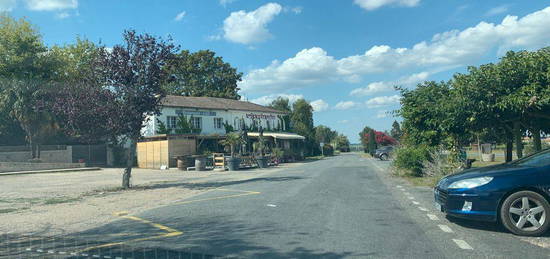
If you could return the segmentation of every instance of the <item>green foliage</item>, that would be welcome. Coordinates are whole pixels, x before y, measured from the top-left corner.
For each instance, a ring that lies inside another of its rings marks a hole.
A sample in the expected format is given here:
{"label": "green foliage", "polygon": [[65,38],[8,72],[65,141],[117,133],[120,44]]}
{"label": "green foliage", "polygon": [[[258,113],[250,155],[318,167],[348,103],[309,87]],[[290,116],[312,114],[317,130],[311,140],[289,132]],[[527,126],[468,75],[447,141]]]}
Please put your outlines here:
{"label": "green foliage", "polygon": [[320,126],[315,127],[315,140],[319,143],[330,143],[338,136],[337,132],[332,130],[328,127],[323,125],[318,125]]}
{"label": "green foliage", "polygon": [[350,143],[348,139],[345,135],[341,134],[337,136],[334,141],[334,145],[336,149],[342,152],[349,152],[350,150]]}
{"label": "green foliage", "polygon": [[368,126],[365,126],[363,130],[359,133],[359,137],[362,145],[363,145],[363,149],[366,151],[364,152],[368,152],[368,138],[364,137],[367,136],[373,129]]}
{"label": "green foliage", "polygon": [[334,149],[332,145],[328,144],[324,144],[322,148],[323,148],[323,155],[328,156],[333,156],[334,154]]}
{"label": "green foliage", "polygon": [[165,69],[167,74],[173,75],[174,79],[162,85],[167,94],[189,96],[201,96],[216,97],[232,99],[240,99],[237,83],[241,81],[242,73],[240,73],[228,63],[224,62],[221,57],[217,57],[213,51],[207,50],[202,50],[194,53],[184,50],[168,61],[169,62]]}
{"label": "green foliage", "polygon": [[197,134],[201,132],[201,129],[198,129],[194,127],[192,122],[193,116],[187,118],[187,116],[183,115],[179,115],[176,121],[176,126],[175,133],[178,134]]}
{"label": "green foliage", "polygon": [[234,132],[235,131],[233,125],[232,126],[229,122],[225,121],[223,125],[225,130],[226,135],[228,133]]}
{"label": "green foliage", "polygon": [[100,80],[99,75],[93,71],[100,53],[100,47],[88,40],[77,37],[75,44],[70,44],[63,46],[54,46],[51,48],[49,53],[54,57],[59,64],[58,70],[56,74],[56,80],[63,82],[77,83],[85,81],[94,85],[98,85]]}
{"label": "green foliage", "polygon": [[271,153],[275,158],[279,159],[283,158],[284,154],[284,151],[280,148],[273,148],[271,152]]}
{"label": "green foliage", "polygon": [[160,120],[157,119],[157,127],[156,134],[162,135],[163,134],[169,134],[171,133],[171,129],[168,129],[165,124]]}
{"label": "green foliage", "polygon": [[372,156],[375,154],[377,147],[376,137],[375,132],[373,129],[371,129],[368,134],[368,151],[371,156]]}
{"label": "green foliage", "polygon": [[394,155],[393,166],[399,169],[405,170],[416,176],[422,176],[423,164],[424,162],[429,160],[430,156],[430,149],[423,145],[417,146],[406,146],[396,149]]}
{"label": "green foliage", "polygon": [[398,141],[400,140],[403,133],[400,126],[399,122],[395,121],[394,121],[392,125],[392,128],[389,135]]}
{"label": "green foliage", "polygon": [[56,76],[55,75],[58,63],[56,61],[48,51],[48,49],[42,41],[42,38],[36,27],[23,18],[16,20],[6,14],[0,13],[0,78],[17,79],[32,79],[49,80]]}
{"label": "green foliage", "polygon": [[219,141],[220,144],[226,146],[230,148],[231,156],[231,157],[235,157],[235,152],[237,147],[244,142],[240,134],[239,134],[235,132],[231,132],[233,133],[228,133],[223,140]]}

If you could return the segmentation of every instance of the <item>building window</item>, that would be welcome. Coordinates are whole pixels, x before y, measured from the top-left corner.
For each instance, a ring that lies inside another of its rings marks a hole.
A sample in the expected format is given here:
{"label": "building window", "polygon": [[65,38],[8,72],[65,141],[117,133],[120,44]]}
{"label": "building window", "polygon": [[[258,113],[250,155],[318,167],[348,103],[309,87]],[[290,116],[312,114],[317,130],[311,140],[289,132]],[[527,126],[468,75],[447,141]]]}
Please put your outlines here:
{"label": "building window", "polygon": [[173,116],[167,116],[166,125],[167,128],[170,129],[175,129],[177,126],[177,118],[179,117]]}
{"label": "building window", "polygon": [[202,118],[200,117],[191,117],[191,119],[190,120],[192,125],[194,129],[202,129]]}
{"label": "building window", "polygon": [[223,127],[223,118],[214,118],[214,127],[217,129],[222,129]]}

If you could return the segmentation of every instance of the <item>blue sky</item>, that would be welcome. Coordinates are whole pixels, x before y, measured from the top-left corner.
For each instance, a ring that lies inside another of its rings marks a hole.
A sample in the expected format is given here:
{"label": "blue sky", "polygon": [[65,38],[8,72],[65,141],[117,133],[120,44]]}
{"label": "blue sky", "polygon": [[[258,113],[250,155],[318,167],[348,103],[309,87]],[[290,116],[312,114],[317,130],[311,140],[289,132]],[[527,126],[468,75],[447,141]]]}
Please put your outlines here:
{"label": "blue sky", "polygon": [[16,17],[26,17],[39,27],[47,45],[72,43],[78,35],[109,46],[120,43],[122,30],[130,28],[160,36],[170,35],[181,48],[190,50],[211,49],[245,74],[240,93],[248,100],[264,104],[280,95],[295,99],[303,96],[315,106],[315,123],[327,125],[347,135],[353,143],[358,141],[357,133],[366,125],[381,130],[389,129],[394,118],[385,112],[399,108],[397,94],[391,87],[396,84],[411,88],[422,80],[448,80],[454,73],[464,71],[466,66],[494,62],[507,50],[536,49],[550,45],[550,9],[547,1],[535,0],[509,1],[447,0],[291,0],[269,1],[235,0],[154,1],[136,0],[0,0],[0,11],[7,11]]}

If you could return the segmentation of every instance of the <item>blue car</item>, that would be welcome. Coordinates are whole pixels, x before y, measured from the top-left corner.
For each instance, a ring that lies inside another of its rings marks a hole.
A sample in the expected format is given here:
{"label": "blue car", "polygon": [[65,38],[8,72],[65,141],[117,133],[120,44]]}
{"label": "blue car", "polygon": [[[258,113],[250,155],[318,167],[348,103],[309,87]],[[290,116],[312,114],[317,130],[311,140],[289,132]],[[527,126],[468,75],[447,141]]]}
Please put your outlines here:
{"label": "blue car", "polygon": [[540,236],[550,228],[550,149],[543,151],[505,164],[466,170],[457,174],[447,176],[440,180],[434,190],[435,204],[438,209],[450,216],[467,219],[496,222],[502,223],[506,229],[517,235],[530,236]]}

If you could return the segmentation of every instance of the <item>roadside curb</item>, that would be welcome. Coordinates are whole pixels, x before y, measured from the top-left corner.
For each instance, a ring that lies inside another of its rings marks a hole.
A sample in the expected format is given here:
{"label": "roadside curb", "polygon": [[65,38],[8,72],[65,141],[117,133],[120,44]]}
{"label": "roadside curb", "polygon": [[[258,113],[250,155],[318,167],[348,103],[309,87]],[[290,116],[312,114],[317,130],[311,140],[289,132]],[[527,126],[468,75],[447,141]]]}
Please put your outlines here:
{"label": "roadside curb", "polygon": [[0,176],[15,175],[35,174],[48,173],[60,173],[75,172],[88,171],[92,171],[101,170],[101,168],[97,167],[86,167],[84,168],[78,168],[58,169],[38,170],[29,171],[25,171],[7,172],[0,173]]}

